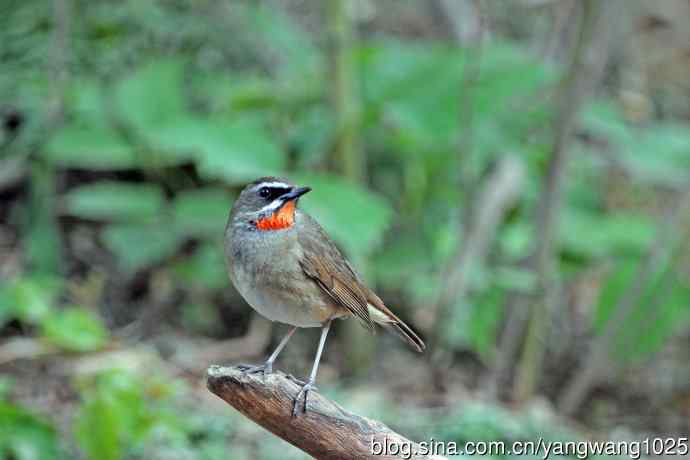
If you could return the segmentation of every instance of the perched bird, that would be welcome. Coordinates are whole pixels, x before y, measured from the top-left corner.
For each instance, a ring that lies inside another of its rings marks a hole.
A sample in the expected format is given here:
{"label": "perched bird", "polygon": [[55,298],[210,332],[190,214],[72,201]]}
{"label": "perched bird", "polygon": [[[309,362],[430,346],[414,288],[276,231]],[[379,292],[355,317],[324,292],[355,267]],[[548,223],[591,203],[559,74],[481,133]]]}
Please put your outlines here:
{"label": "perched bird", "polygon": [[294,400],[293,416],[297,414],[300,401],[304,398],[303,411],[306,412],[309,391],[313,389],[319,363],[332,319],[354,316],[362,325],[371,330],[378,324],[390,327],[418,352],[422,352],[426,346],[416,333],[386,307],[380,298],[367,287],[316,220],[297,208],[299,198],[310,191],[310,187],[297,187],[287,180],[273,177],[263,177],[246,186],[234,204],[225,229],[225,253],[230,278],[237,290],[256,311],[270,320],[291,325],[290,330],[263,365],[243,365],[244,372],[270,374],[275,360],[297,328],[322,327],[321,335],[310,376]]}

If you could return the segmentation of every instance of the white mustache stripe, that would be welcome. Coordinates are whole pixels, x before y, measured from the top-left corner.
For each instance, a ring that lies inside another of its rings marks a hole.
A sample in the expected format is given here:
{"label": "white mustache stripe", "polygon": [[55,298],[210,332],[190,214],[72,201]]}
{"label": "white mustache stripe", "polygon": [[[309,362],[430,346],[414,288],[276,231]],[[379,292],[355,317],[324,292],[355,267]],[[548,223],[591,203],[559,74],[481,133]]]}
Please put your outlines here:
{"label": "white mustache stripe", "polygon": [[291,187],[290,185],[283,182],[263,182],[258,184],[254,187],[255,191],[263,187],[276,188],[290,189]]}
{"label": "white mustache stripe", "polygon": [[283,203],[283,201],[279,198],[277,198],[267,205],[262,208],[258,211],[257,210],[257,214],[263,214],[269,211],[273,212],[274,211],[278,209]]}

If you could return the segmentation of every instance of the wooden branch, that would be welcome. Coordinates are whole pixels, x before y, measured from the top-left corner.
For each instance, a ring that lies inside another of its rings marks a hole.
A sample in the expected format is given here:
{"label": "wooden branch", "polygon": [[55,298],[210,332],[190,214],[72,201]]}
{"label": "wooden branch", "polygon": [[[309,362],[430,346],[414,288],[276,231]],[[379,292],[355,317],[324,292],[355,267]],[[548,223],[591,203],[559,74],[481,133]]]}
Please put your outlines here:
{"label": "wooden branch", "polygon": [[[362,417],[351,413],[314,391],[309,394],[308,411],[295,417],[291,415],[294,399],[301,387],[282,372],[275,371],[264,379],[259,375],[246,374],[236,367],[211,366],[207,372],[207,387],[212,392],[245,416],[274,434],[319,460],[364,460],[404,458],[399,452],[397,456],[385,455],[377,455],[373,448],[375,443],[401,446],[406,445],[408,449],[420,449],[419,445],[394,432],[381,422]],[[410,458],[441,460],[445,457],[421,455]]]}

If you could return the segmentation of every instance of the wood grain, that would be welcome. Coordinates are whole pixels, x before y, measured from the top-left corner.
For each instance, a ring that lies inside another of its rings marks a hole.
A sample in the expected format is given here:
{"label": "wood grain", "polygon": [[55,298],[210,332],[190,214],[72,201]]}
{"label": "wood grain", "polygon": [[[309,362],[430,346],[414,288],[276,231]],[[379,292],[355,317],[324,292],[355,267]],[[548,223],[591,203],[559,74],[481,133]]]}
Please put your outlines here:
{"label": "wood grain", "polygon": [[417,449],[419,445],[396,433],[380,422],[353,414],[313,390],[309,396],[309,410],[295,417],[291,415],[293,400],[301,388],[283,373],[277,371],[263,379],[260,375],[249,375],[234,367],[211,366],[207,372],[207,388],[242,414],[259,425],[319,460],[352,460],[408,458],[440,460],[445,457],[420,455],[411,457],[384,455],[375,455],[372,448],[373,443],[407,445]]}

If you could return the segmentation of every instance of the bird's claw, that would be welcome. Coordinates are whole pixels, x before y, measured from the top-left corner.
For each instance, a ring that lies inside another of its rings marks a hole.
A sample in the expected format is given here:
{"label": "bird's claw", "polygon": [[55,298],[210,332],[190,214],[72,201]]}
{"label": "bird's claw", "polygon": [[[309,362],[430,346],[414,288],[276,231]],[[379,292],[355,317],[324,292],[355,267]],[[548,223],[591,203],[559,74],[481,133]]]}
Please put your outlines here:
{"label": "bird's claw", "polygon": [[308,396],[310,391],[317,389],[313,381],[309,381],[303,385],[300,391],[295,398],[293,406],[292,415],[295,418],[300,410],[298,410],[300,401],[302,398],[304,401],[302,408],[302,412],[305,413],[307,412]]}
{"label": "bird's claw", "polygon": [[248,375],[260,373],[265,381],[266,375],[272,374],[272,363],[267,362],[259,365],[245,364],[240,364],[236,367],[246,375]]}

